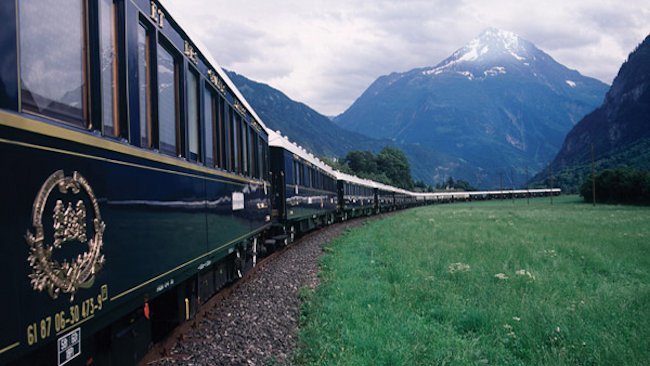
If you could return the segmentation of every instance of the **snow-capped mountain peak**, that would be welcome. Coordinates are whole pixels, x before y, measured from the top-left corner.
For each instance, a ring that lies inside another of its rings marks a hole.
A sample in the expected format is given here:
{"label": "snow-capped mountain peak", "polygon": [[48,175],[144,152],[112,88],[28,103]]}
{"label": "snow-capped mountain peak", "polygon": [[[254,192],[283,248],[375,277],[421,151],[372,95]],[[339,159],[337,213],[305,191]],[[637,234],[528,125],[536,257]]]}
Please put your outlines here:
{"label": "snow-capped mountain peak", "polygon": [[[454,52],[451,56],[444,60],[433,68],[424,71],[424,75],[437,75],[448,71],[465,74],[469,73],[487,76],[493,76],[506,73],[504,65],[508,63],[516,63],[528,66],[530,65],[530,61],[535,59],[535,54],[536,47],[531,43],[521,38],[515,33],[494,28],[487,28],[477,37],[471,40],[468,44]],[[497,66],[501,72],[497,73],[489,71]],[[475,67],[467,67],[471,65]]]}

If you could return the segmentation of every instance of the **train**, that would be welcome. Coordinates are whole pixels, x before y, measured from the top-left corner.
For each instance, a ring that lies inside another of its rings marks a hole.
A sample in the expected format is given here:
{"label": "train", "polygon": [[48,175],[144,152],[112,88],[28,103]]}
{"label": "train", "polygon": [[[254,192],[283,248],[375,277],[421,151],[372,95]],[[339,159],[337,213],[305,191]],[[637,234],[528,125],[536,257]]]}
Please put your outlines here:
{"label": "train", "polygon": [[277,131],[270,130],[197,38],[191,37],[159,0],[15,0],[0,3],[0,169],[2,173],[0,231],[1,312],[7,316],[0,331],[0,365],[133,365],[174,327],[196,315],[199,308],[218,291],[253,268],[258,260],[310,231],[336,222],[432,203],[522,196],[559,194],[559,189],[479,192],[415,193],[337,171]]}

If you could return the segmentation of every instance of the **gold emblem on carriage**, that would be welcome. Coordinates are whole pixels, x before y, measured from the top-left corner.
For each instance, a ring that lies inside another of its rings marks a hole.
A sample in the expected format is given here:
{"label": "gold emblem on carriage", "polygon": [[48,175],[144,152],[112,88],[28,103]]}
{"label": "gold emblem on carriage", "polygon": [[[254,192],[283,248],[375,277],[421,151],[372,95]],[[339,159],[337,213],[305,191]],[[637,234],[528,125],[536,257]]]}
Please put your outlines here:
{"label": "gold emblem on carriage", "polygon": [[[70,177],[66,177],[63,171],[59,170],[53,173],[45,182],[36,196],[32,213],[33,233],[28,230],[25,236],[29,249],[28,261],[33,271],[29,276],[33,290],[42,291],[46,290],[54,300],[62,293],[70,294],[70,301],[73,301],[76,291],[80,288],[88,288],[93,285],[96,273],[102,268],[105,258],[101,252],[105,225],[101,218],[98,202],[89,184],[83,176],[75,171]],[[66,258],[61,261],[57,260],[53,254],[67,243],[79,243],[87,247],[87,251],[77,255],[76,258]],[[43,228],[43,217],[50,212],[45,212],[51,194],[57,187],[60,194],[51,211],[52,223],[51,230]],[[93,232],[89,235],[87,225],[88,213],[84,199],[90,204]],[[51,242],[46,240],[48,233],[52,234]]]}

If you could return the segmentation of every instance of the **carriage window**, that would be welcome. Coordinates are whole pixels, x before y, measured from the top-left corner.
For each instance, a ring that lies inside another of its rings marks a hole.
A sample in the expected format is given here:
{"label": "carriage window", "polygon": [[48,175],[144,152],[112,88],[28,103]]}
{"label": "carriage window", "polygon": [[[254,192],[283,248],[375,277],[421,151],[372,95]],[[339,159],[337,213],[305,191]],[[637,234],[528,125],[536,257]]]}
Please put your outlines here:
{"label": "carriage window", "polygon": [[294,174],[294,184],[299,185],[300,183],[300,176],[299,163],[296,161],[295,160],[293,164],[294,166],[294,170],[293,168]]}
{"label": "carriage window", "polygon": [[226,128],[224,113],[224,101],[222,97],[218,95],[216,99],[217,103],[215,110],[218,119],[217,124],[217,130],[215,134],[217,141],[217,146],[218,146],[216,159],[217,157],[217,164],[219,167],[227,169],[227,156],[226,152],[228,147],[227,143],[226,132],[225,128]]}
{"label": "carriage window", "polygon": [[248,172],[251,177],[255,178],[255,135],[253,135],[253,127],[249,125],[246,133],[248,141]]}
{"label": "carriage window", "polygon": [[200,132],[199,107],[199,86],[198,79],[195,73],[190,71],[188,72],[187,83],[188,121],[188,133],[190,160],[200,162],[201,160],[200,147],[201,149],[199,130]]}
{"label": "carriage window", "polygon": [[204,88],[204,124],[205,132],[204,130],[205,142],[205,152],[206,150],[205,161],[207,166],[212,167],[215,165],[213,157],[214,157],[214,150],[215,152],[213,141],[215,141],[213,110],[214,105],[213,100],[213,94],[208,88]]}
{"label": "carriage window", "polygon": [[269,149],[268,144],[264,143],[263,146],[263,151],[264,155],[263,160],[264,165],[263,168],[263,175],[264,179],[269,180],[270,178],[270,169],[268,164],[270,158],[269,153]]}
{"label": "carriage window", "polygon": [[232,110],[227,102],[222,98],[223,113],[224,119],[223,118],[224,130],[224,140],[226,141],[225,152],[226,153],[224,157],[227,165],[226,169],[230,171],[234,171],[234,148],[232,138],[233,134],[232,129]]}
{"label": "carriage window", "polygon": [[313,186],[313,180],[312,168],[308,167],[306,169],[306,186]]}
{"label": "carriage window", "polygon": [[119,134],[119,122],[117,104],[117,71],[115,33],[116,29],[115,16],[115,9],[113,5],[113,0],[101,0],[99,5],[100,43],[101,93],[102,91],[102,116],[103,132],[105,135],[116,136]]}
{"label": "carriage window", "polygon": [[251,125],[249,128],[249,141],[250,171],[250,176],[254,178],[257,176],[257,167],[256,169],[257,159],[258,159],[256,155],[257,147],[257,140],[255,132]]}
{"label": "carriage window", "polygon": [[257,145],[258,155],[257,159],[258,163],[258,178],[263,179],[264,179],[264,155],[263,148],[264,142],[262,138],[263,137],[258,136],[258,143]]}
{"label": "carriage window", "polygon": [[53,117],[85,127],[86,111],[86,91],[87,87],[84,78],[86,46],[84,37],[85,21],[84,0],[61,0],[56,2],[45,0],[24,0],[19,3],[21,96],[23,108],[29,111]]}
{"label": "carriage window", "polygon": [[242,158],[242,171],[244,175],[247,175],[249,170],[248,167],[249,162],[248,155],[248,132],[246,122],[238,114],[239,125],[239,129],[238,134],[241,142],[240,155]]}
{"label": "carriage window", "polygon": [[177,66],[173,56],[164,46],[158,44],[158,123],[160,143],[159,147],[160,151],[170,155],[176,156],[177,152],[176,146],[177,134]]}
{"label": "carriage window", "polygon": [[149,75],[149,41],[148,32],[144,25],[140,24],[138,28],[137,39],[138,75],[138,87],[139,109],[140,141],[140,146],[148,148],[151,147],[151,129],[149,89],[150,80]]}
{"label": "carriage window", "polygon": [[238,133],[239,129],[239,123],[235,116],[239,117],[238,115],[234,114],[232,109],[230,109],[230,115],[232,136],[231,140],[232,144],[231,152],[233,159],[233,163],[232,168],[234,172],[240,172],[240,160],[241,156],[240,151],[240,141]]}

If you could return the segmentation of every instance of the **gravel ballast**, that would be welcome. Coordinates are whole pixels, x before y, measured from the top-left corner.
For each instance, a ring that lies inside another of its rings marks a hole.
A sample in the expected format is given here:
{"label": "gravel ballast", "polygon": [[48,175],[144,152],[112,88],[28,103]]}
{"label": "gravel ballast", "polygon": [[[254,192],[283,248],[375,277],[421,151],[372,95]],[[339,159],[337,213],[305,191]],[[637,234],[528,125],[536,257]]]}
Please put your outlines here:
{"label": "gravel ballast", "polygon": [[[229,294],[215,302],[208,302],[206,306],[212,306],[194,321],[186,330],[175,336],[178,341],[165,355],[153,357],[153,361],[142,362],[147,365],[249,365],[288,364],[295,346],[300,312],[299,290],[304,287],[315,288],[318,284],[319,258],[323,251],[323,246],[348,229],[362,224],[367,220],[359,219],[324,228],[305,236],[291,246],[286,251],[264,263],[253,275],[243,281]],[[144,359],[152,360],[150,355]]]}

